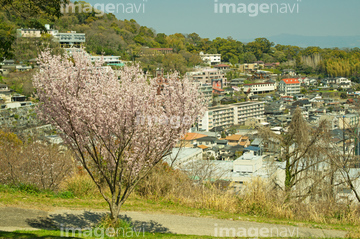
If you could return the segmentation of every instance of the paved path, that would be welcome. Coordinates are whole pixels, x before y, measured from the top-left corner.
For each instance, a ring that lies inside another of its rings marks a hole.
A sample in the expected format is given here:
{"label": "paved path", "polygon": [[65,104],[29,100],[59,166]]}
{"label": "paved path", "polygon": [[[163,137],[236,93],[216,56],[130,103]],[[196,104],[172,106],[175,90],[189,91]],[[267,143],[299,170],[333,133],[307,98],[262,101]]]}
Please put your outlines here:
{"label": "paved path", "polygon": [[[346,231],[327,230],[272,224],[260,223],[245,221],[235,221],[219,219],[205,218],[200,218],[184,216],[164,214],[156,214],[140,212],[122,212],[120,217],[131,221],[137,231],[142,230],[144,227],[146,231],[153,232],[160,232],[195,235],[222,236],[267,237],[325,237],[329,238],[333,237],[342,238],[346,235]],[[104,216],[105,212],[101,211],[67,210],[59,210],[47,212],[46,211],[25,209],[10,207],[0,207],[0,230],[5,231],[47,229],[74,228],[84,228],[94,226]]]}

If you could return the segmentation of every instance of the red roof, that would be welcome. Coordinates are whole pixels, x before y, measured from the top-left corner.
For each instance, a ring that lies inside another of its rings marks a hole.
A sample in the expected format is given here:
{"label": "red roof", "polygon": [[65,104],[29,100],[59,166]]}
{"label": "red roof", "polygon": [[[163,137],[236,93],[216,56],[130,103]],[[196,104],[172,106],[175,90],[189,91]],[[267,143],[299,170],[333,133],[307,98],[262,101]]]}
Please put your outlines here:
{"label": "red roof", "polygon": [[301,83],[297,80],[299,79],[292,78],[288,78],[290,79],[283,79],[282,81],[286,84],[299,84]]}
{"label": "red roof", "polygon": [[225,90],[217,88],[214,87],[213,90],[217,91],[222,92]]}

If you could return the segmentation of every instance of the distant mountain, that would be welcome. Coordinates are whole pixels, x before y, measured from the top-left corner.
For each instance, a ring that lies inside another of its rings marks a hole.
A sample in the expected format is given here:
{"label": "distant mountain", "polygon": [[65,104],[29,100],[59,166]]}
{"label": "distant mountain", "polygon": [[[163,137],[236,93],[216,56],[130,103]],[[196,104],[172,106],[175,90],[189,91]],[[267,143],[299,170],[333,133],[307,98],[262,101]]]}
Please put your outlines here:
{"label": "distant mountain", "polygon": [[[336,47],[341,48],[349,48],[360,47],[360,35],[356,36],[306,36],[287,34],[281,34],[276,36],[266,37],[266,38],[271,41],[277,44],[286,45],[292,45],[302,47],[314,46],[318,46],[322,48],[332,48]],[[250,42],[255,39],[248,40],[250,39],[239,40],[245,42]]]}

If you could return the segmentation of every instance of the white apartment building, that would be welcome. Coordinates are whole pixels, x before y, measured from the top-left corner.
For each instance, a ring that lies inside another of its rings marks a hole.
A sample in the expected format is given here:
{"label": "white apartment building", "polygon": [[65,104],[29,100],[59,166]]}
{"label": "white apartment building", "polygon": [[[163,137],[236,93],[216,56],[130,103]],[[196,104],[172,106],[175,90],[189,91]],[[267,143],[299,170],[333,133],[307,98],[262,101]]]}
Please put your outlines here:
{"label": "white apartment building", "polygon": [[244,85],[243,90],[245,93],[249,92],[254,94],[258,94],[269,93],[273,91],[275,91],[276,87],[275,88],[275,83],[270,82],[266,82],[264,83],[260,83],[246,84]]}
{"label": "white apartment building", "polygon": [[279,84],[279,91],[285,95],[289,95],[300,94],[300,87],[301,83],[296,79],[294,78],[290,78],[288,79],[283,79]]}
{"label": "white apartment building", "polygon": [[205,54],[202,52],[200,52],[200,57],[204,62],[205,63],[209,65],[213,65],[220,64],[221,62],[221,54]]}
{"label": "white apartment building", "polygon": [[229,127],[233,125],[238,125],[245,124],[245,121],[249,118],[253,118],[264,117],[265,110],[264,107],[264,102],[244,102],[228,105],[217,106],[208,108],[208,111],[206,111],[204,116],[199,122],[199,129],[203,130],[208,131],[215,127]]}
{"label": "white apartment building", "polygon": [[221,81],[223,82],[221,83],[226,85],[226,79],[227,79],[224,73],[221,71],[217,69],[211,68],[204,68],[194,72],[189,72],[185,74],[188,76],[191,80],[191,77],[194,81],[198,81],[202,83],[203,84],[208,84],[213,85],[213,82],[216,81]]}
{"label": "white apartment building", "polygon": [[120,56],[93,56],[88,53],[83,49],[79,48],[65,48],[65,49],[70,55],[74,52],[78,52],[82,53],[85,57],[90,58],[90,61],[93,62],[100,61],[102,57],[104,62],[106,64],[119,64],[123,62],[120,60]]}
{"label": "white apartment building", "polygon": [[62,33],[58,33],[54,35],[54,40],[59,42],[62,48],[80,47],[84,42],[85,44],[85,33],[76,33],[76,31],[70,31],[72,32]]}

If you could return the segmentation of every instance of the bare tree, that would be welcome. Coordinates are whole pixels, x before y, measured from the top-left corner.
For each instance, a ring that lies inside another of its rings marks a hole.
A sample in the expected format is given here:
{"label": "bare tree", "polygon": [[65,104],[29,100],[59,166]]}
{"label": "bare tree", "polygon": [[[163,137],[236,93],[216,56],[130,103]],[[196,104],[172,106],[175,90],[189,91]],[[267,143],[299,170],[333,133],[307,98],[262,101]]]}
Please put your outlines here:
{"label": "bare tree", "polygon": [[304,199],[313,193],[316,187],[316,182],[320,181],[325,176],[318,173],[326,164],[326,157],[322,156],[326,149],[325,145],[329,136],[327,128],[326,122],[321,122],[319,126],[315,128],[311,128],[302,116],[301,109],[298,107],[295,111],[291,122],[288,128],[287,132],[282,132],[280,135],[276,134],[267,128],[259,128],[259,134],[264,140],[275,144],[279,143],[280,151],[280,161],[284,163],[285,169],[284,190],[288,198],[295,197]]}

